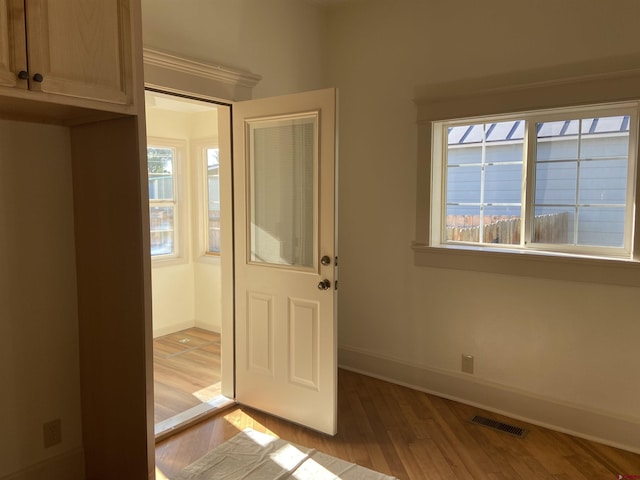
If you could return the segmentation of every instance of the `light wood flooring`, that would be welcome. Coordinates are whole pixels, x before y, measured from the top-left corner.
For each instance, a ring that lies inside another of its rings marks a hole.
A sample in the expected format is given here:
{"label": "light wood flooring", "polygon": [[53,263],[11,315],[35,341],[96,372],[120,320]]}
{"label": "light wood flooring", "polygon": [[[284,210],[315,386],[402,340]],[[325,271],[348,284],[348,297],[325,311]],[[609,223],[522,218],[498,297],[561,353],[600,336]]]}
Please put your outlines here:
{"label": "light wood flooring", "polygon": [[219,394],[220,370],[220,334],[197,328],[191,328],[179,332],[157,338],[153,340],[154,356],[154,400],[155,412],[154,419],[156,424],[173,417],[214,397]]}
{"label": "light wood flooring", "polygon": [[[235,407],[156,444],[157,476],[159,480],[171,476],[209,451],[247,427],[275,435],[287,440],[397,477],[402,480],[419,479],[512,480],[615,480],[620,475],[640,475],[640,455],[613,448],[514,420],[458,403],[351,372],[339,370],[339,433],[333,438],[247,408]],[[467,422],[478,414],[530,430],[526,438],[519,438]]]}

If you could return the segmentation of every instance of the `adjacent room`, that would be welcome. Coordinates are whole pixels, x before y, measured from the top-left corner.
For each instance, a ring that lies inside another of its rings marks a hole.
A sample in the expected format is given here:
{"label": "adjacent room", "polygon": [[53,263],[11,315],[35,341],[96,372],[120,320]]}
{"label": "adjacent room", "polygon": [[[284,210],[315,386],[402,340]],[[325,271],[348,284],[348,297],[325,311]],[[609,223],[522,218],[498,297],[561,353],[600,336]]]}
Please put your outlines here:
{"label": "adjacent room", "polygon": [[156,437],[206,414],[228,402],[221,394],[221,301],[220,168],[218,116],[229,115],[229,106],[147,90],[145,96],[149,191],[150,238],[152,270],[154,377],[154,419]]}

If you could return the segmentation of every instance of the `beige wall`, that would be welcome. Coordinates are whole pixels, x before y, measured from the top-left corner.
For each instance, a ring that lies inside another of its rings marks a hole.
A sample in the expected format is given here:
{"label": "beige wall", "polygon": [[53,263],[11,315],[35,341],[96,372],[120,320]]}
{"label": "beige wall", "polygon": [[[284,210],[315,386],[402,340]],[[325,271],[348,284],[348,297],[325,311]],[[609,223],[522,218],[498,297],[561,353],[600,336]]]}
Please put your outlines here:
{"label": "beige wall", "polygon": [[[640,325],[637,319],[639,289],[547,280],[413,266],[410,244],[415,238],[416,151],[417,147],[416,109],[413,103],[415,89],[425,84],[500,74],[516,70],[560,66],[558,70],[572,74],[569,64],[640,53],[640,37],[635,23],[640,14],[640,4],[634,1],[545,1],[533,3],[465,0],[452,2],[370,0],[332,9],[329,15],[328,42],[330,83],[340,88],[340,298],[339,343],[351,365],[385,376],[403,380],[402,364],[426,376],[437,374],[448,380],[438,387],[414,382],[424,388],[518,414],[517,407],[504,400],[515,391],[523,398],[539,397],[548,404],[573,405],[583,414],[602,413],[605,417],[622,418],[640,427],[638,370],[640,358],[635,354]],[[459,392],[473,390],[477,383],[507,392],[493,402]],[[461,353],[475,355],[475,374],[472,380],[460,374]],[[353,358],[369,358],[364,367]],[[585,427],[578,422],[569,429]],[[640,449],[637,437],[632,447]]]}
{"label": "beige wall", "polygon": [[[65,128],[0,120],[0,392],[1,431],[0,440],[0,478],[34,463],[45,461],[59,455],[76,455],[81,447],[78,330],[69,130]],[[42,424],[58,418],[62,421],[62,444],[46,449],[43,445]]]}

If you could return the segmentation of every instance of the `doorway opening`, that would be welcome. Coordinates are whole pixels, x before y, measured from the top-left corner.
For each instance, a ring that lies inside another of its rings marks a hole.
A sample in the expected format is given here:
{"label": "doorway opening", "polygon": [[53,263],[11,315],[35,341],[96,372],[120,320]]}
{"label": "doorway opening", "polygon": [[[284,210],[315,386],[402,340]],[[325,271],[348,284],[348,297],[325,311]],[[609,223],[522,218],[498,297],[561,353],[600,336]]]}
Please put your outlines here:
{"label": "doorway opening", "polygon": [[228,146],[230,106],[148,89],[145,93],[146,116],[152,282],[154,383],[154,419],[156,440],[161,439],[234,402],[223,387],[222,344],[234,340],[222,336],[224,316],[228,314],[224,306],[223,282],[232,283],[224,266],[223,256],[232,255],[230,248],[225,250],[223,228],[232,228],[225,225],[223,204],[232,200],[225,197],[220,165],[229,159]]}

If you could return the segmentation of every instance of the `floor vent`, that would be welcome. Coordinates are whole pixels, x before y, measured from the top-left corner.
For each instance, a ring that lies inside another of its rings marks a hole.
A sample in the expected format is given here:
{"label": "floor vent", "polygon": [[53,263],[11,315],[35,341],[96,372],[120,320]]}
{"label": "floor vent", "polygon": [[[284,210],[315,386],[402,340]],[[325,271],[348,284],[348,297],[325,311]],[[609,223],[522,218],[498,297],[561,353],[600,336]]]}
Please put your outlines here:
{"label": "floor vent", "polygon": [[523,438],[528,434],[528,430],[484,417],[475,415],[471,420],[471,424],[472,423],[484,426],[522,438]]}

